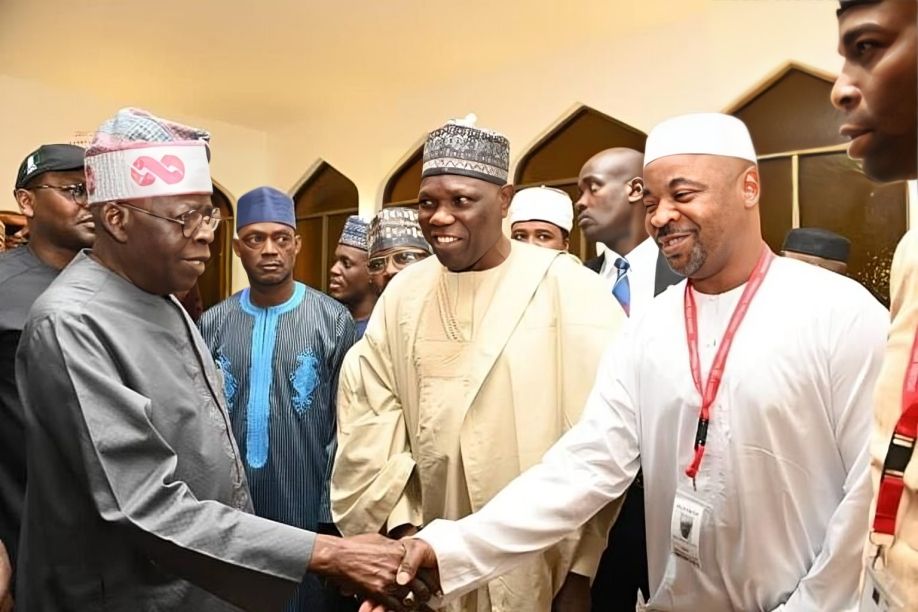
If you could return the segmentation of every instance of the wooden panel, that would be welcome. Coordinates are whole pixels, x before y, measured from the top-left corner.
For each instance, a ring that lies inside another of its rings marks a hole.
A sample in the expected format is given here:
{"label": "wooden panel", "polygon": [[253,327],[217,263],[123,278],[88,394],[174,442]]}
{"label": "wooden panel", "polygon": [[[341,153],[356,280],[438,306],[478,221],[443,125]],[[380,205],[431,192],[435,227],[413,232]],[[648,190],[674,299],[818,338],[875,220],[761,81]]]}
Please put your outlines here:
{"label": "wooden panel", "polygon": [[518,185],[530,185],[562,179],[576,178],[585,162],[594,154],[611,147],[625,147],[643,151],[646,136],[643,132],[588,107],[583,107],[574,113],[550,134],[532,148],[518,163],[514,183]]}
{"label": "wooden panel", "polygon": [[829,146],[846,142],[837,132],[842,123],[842,115],[831,104],[829,96],[833,83],[795,68],[791,68],[759,94],[736,110],[732,114],[745,122],[750,131],[756,150],[759,155]]}
{"label": "wooden panel", "polygon": [[762,189],[759,206],[761,223],[763,236],[766,242],[773,251],[780,252],[786,233],[792,228],[793,214],[793,197],[792,170],[790,157],[760,161],[759,166]]}
{"label": "wooden panel", "polygon": [[[346,219],[351,214],[356,214],[358,207],[358,192],[355,184],[331,165],[323,162],[319,167],[297,192],[294,199],[296,205],[297,231],[301,238],[302,247],[296,262],[294,275],[295,279],[324,292],[327,275],[327,268]],[[327,233],[323,239],[323,227]]]}
{"label": "wooden panel", "polygon": [[383,201],[384,206],[395,203],[410,202],[417,203],[417,197],[420,189],[423,147],[416,150],[412,155],[393,175],[387,183],[384,190]]}
{"label": "wooden panel", "polygon": [[205,310],[227,298],[230,293],[232,239],[234,224],[233,211],[228,197],[215,187],[211,200],[214,206],[218,207],[224,220],[220,223],[215,232],[214,239],[210,246],[211,257],[198,281],[198,287]]}
{"label": "wooden panel", "polygon": [[295,279],[321,291],[323,275],[323,245],[322,241],[323,231],[323,217],[315,217],[313,218],[297,220],[297,233],[301,236],[302,247],[294,268],[294,275]]}
{"label": "wooden panel", "polygon": [[354,209],[358,208],[358,192],[355,184],[344,175],[332,166],[323,162],[297,192],[294,198],[297,218],[317,213]]}
{"label": "wooden panel", "polygon": [[848,237],[852,244],[849,266],[849,275],[861,282],[885,304],[889,304],[889,270],[896,245],[906,230],[907,222],[906,184],[902,182],[889,184],[874,184],[864,176],[858,164],[841,153],[806,156],[800,157],[800,201],[801,227],[821,227]]}

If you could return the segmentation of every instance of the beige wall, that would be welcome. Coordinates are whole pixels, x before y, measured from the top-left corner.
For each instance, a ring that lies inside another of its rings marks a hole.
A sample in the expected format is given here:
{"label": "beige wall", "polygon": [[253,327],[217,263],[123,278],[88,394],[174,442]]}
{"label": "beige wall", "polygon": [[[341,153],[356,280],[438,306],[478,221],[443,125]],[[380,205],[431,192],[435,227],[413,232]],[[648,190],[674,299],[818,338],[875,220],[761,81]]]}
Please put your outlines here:
{"label": "beige wall", "polygon": [[[386,179],[422,139],[425,133],[450,118],[477,112],[480,124],[505,133],[511,139],[513,165],[543,133],[582,102],[645,131],[667,116],[691,111],[724,109],[782,65],[793,60],[831,73],[837,71],[835,3],[830,0],[683,0],[679,2],[646,4],[656,15],[647,15],[642,2],[616,10],[616,22],[603,27],[566,22],[562,4],[551,21],[557,28],[534,31],[532,36],[563,37],[565,46],[540,53],[517,53],[510,47],[498,62],[480,58],[480,71],[456,70],[447,56],[440,71],[397,75],[392,90],[329,91],[324,105],[290,126],[264,131],[154,108],[148,110],[209,129],[213,135],[213,175],[235,198],[252,187],[266,183],[292,191],[318,159],[324,159],[353,180],[359,191],[361,213],[371,215],[379,208]],[[15,171],[23,156],[41,142],[68,141],[75,130],[89,131],[123,105],[145,106],[144,101],[95,98],[0,74],[0,130],[5,144],[0,148],[0,209],[15,209],[11,194]],[[500,36],[503,27],[527,28],[526,14],[521,12],[517,23],[467,26],[470,50],[478,36]],[[436,37],[419,30],[415,44],[418,54],[437,53]],[[233,290],[245,285],[244,273],[235,262]],[[316,57],[316,61],[334,62],[334,58]]]}
{"label": "beige wall", "polygon": [[[702,110],[722,110],[790,59],[833,73],[841,64],[835,51],[836,33],[834,5],[831,1],[793,1],[713,0],[694,4],[694,10],[644,30],[628,31],[629,15],[603,32],[581,37],[576,25],[559,21],[556,34],[570,41],[563,52],[533,60],[522,54],[495,73],[483,64],[479,73],[418,74],[413,85],[392,91],[362,92],[360,96],[334,95],[323,113],[267,134],[271,181],[280,186],[291,187],[319,156],[357,183],[362,214],[371,214],[380,206],[385,179],[422,139],[425,132],[449,119],[475,112],[481,125],[503,132],[511,139],[513,164],[547,129],[581,102],[646,131],[660,120],[674,114]],[[435,53],[435,43],[428,49],[422,36],[418,39],[418,53]]]}
{"label": "beige wall", "polygon": [[[18,210],[12,193],[19,164],[27,154],[43,143],[70,142],[76,131],[90,132],[121,107],[132,105],[146,108],[144,100],[109,100],[81,95],[30,81],[0,75],[0,132],[3,142],[0,152],[0,210]],[[208,129],[212,137],[212,170],[214,178],[228,191],[233,200],[246,191],[268,181],[266,144],[267,138],[263,132],[208,119],[170,114],[168,118]],[[232,286],[234,290],[246,285],[244,270],[234,261]],[[156,107],[146,109],[157,114]]]}

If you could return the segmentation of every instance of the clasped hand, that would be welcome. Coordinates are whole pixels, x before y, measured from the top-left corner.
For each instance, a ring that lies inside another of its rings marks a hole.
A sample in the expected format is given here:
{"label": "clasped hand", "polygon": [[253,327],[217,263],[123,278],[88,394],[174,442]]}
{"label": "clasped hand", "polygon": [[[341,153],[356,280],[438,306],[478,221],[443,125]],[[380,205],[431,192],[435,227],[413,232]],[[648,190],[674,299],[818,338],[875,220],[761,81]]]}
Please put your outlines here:
{"label": "clasped hand", "polygon": [[377,534],[366,534],[342,539],[326,536],[318,536],[310,565],[311,570],[336,582],[343,590],[357,593],[366,599],[359,612],[380,612],[414,610],[430,610],[426,605],[440,590],[435,553],[427,543],[416,539],[392,540]]}

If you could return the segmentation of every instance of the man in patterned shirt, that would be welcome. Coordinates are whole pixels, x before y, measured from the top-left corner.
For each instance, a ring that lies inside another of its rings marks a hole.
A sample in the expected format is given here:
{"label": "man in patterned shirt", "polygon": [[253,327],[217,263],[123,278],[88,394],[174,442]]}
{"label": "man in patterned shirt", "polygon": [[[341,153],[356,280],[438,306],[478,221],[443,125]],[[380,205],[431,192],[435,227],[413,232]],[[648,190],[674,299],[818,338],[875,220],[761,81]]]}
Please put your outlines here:
{"label": "man in patterned shirt", "polygon": [[[335,450],[337,378],[341,362],[355,339],[354,321],[345,307],[333,299],[293,279],[293,265],[302,242],[295,232],[294,202],[285,194],[271,187],[260,187],[239,198],[234,250],[248,275],[250,286],[207,311],[200,321],[201,332],[224,378],[224,390],[236,441],[242,454],[256,515],[312,531],[331,523],[328,499],[328,469]],[[324,588],[317,577],[308,573],[288,604],[287,611],[336,611],[338,596]]]}

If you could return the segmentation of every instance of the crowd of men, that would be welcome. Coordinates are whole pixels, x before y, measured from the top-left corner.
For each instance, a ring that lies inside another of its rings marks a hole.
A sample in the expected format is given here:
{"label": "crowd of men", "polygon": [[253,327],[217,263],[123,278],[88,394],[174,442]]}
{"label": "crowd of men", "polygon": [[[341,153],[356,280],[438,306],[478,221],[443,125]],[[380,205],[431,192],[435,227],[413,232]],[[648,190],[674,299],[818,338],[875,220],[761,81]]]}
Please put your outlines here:
{"label": "crowd of men", "polygon": [[[376,612],[436,607],[456,612],[570,612],[634,610],[918,610],[918,313],[918,234],[906,233],[893,260],[891,313],[845,273],[849,240],[816,227],[793,230],[778,257],[763,242],[758,205],[762,186],[753,141],[741,120],[717,113],[689,113],[662,121],[649,132],[644,152],[614,147],[591,157],[580,171],[578,200],[551,186],[515,191],[509,180],[510,142],[468,120],[448,122],[427,135],[417,208],[385,208],[371,220],[349,217],[336,247],[328,296],[293,279],[300,244],[292,198],[273,187],[258,187],[238,198],[233,248],[248,276],[248,287],[202,313],[190,306],[221,217],[213,203],[208,132],[126,108],[99,127],[89,148],[44,144],[22,160],[13,194],[28,223],[28,244],[0,254],[0,610],[263,610]],[[841,0],[838,49],[846,60],[830,101],[844,113],[850,153],[873,181],[918,179],[916,4],[913,0]],[[567,252],[575,216],[586,239],[602,245],[601,255],[582,263]]]}

